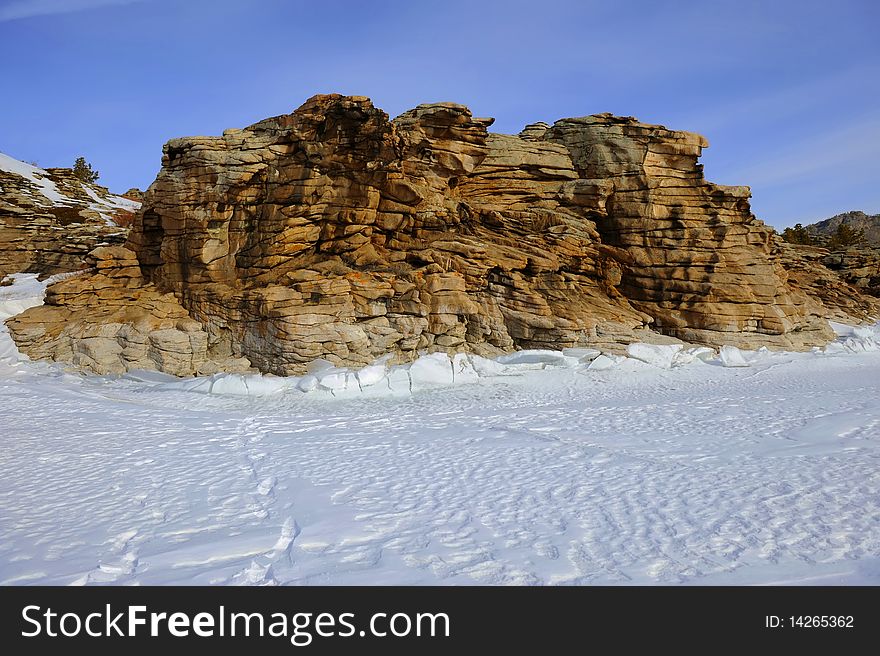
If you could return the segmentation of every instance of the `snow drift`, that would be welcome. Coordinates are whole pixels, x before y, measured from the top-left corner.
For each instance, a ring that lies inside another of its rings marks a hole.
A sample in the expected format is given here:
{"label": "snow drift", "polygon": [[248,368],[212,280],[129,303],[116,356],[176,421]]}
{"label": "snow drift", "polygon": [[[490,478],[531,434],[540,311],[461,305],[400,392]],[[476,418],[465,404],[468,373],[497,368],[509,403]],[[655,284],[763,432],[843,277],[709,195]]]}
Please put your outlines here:
{"label": "snow drift", "polygon": [[[297,377],[280,377],[272,375],[219,373],[211,376],[181,379],[163,374],[137,371],[120,376],[125,380],[143,382],[168,391],[175,390],[205,394],[255,397],[292,393],[341,398],[360,396],[397,396],[440,387],[478,383],[506,376],[520,376],[533,371],[570,369],[584,373],[608,371],[624,363],[666,370],[686,366],[712,364],[727,367],[750,367],[783,357],[800,355],[761,348],[756,351],[744,351],[733,346],[723,346],[717,351],[707,347],[689,347],[683,344],[657,344],[635,343],[627,346],[625,356],[605,353],[589,348],[569,348],[559,351],[540,349],[518,351],[492,359],[462,353],[451,356],[444,353],[424,354],[409,364],[389,365],[389,356],[383,356],[367,367],[356,369],[338,367],[325,360],[317,360],[311,364],[306,375]],[[3,321],[28,308],[41,304],[47,285],[69,273],[40,282],[33,274],[16,274],[11,285],[0,287],[0,317]],[[854,327],[833,323],[839,339],[823,349],[815,348],[811,355],[828,355],[880,351],[880,323],[871,326]],[[16,350],[4,323],[0,331],[0,364],[8,366],[28,360]]]}

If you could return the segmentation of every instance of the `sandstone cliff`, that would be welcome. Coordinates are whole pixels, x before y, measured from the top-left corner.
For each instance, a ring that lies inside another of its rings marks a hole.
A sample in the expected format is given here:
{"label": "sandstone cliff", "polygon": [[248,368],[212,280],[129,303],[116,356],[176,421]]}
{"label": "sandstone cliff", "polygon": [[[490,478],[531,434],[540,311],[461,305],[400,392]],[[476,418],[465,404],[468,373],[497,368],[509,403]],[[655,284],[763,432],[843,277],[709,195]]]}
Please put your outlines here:
{"label": "sandstone cliff", "polygon": [[469,351],[489,355],[518,348],[592,346],[612,350],[634,340],[664,339],[658,333],[702,344],[802,348],[825,343],[832,335],[821,307],[790,283],[772,232],[750,213],[747,187],[723,187],[705,181],[697,161],[706,140],[699,136],[605,114],[529,126],[517,136],[488,133],[492,119],[474,118],[466,107],[448,103],[423,105],[392,120],[366,98],[325,95],[312,98],[296,111],[214,137],[174,138],[164,148],[162,171],[147,193],[125,248],[100,249],[91,256],[96,273],[52,285],[44,307],[32,309],[8,323],[20,347],[31,356],[67,361],[99,373],[148,366],[183,375],[251,364],[261,371],[294,375],[319,356],[343,365],[363,365],[388,352],[405,361],[423,350]]}
{"label": "sandstone cliff", "polygon": [[118,244],[125,240],[127,231],[121,229],[121,225],[130,223],[134,213],[140,207],[138,202],[112,194],[100,185],[84,183],[75,177],[71,169],[59,168],[42,169],[19,161],[0,153],[0,279],[11,273],[26,272],[49,275],[81,269],[86,254],[101,243]]}

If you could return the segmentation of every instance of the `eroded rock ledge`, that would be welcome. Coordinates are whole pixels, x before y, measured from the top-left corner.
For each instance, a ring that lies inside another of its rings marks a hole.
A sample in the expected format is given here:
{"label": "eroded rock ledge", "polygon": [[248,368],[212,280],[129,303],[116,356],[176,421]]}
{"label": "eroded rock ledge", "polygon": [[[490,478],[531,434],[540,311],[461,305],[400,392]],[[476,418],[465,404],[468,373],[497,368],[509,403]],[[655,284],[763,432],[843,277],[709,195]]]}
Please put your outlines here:
{"label": "eroded rock ledge", "polygon": [[474,118],[466,107],[449,103],[422,105],[392,120],[366,98],[321,94],[294,111],[218,137],[175,138],[165,145],[161,173],[146,193],[125,248],[100,249],[91,255],[94,272],[52,285],[45,304],[8,322],[19,347],[31,356],[66,361],[100,373],[147,366],[182,375],[249,366],[277,374],[299,374],[319,356],[341,365],[360,366],[387,352],[404,362],[423,350],[466,351],[489,355],[518,348],[558,348],[587,345],[613,350],[628,342],[672,337],[709,345],[767,346],[800,349],[825,343],[832,336],[820,306],[790,284],[771,231],[750,213],[748,187],[725,187],[706,182],[697,160],[706,142],[701,136],[605,114],[532,125],[516,136],[489,133],[490,119]]}

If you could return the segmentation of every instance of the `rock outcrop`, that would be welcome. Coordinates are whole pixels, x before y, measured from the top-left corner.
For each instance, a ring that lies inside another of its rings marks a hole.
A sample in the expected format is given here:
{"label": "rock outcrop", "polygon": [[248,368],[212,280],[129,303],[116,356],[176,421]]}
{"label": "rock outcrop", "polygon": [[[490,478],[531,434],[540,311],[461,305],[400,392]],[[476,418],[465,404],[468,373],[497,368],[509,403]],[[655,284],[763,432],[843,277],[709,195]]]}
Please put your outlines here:
{"label": "rock outcrop", "polygon": [[19,347],[33,358],[59,360],[90,371],[104,373],[122,373],[130,369],[154,369],[175,375],[210,374],[220,371],[235,372],[250,370],[250,362],[215,348],[208,355],[208,336],[200,323],[190,318],[172,293],[160,291],[143,280],[135,253],[121,246],[96,247],[87,257],[85,264],[95,271],[89,276],[70,276],[47,288],[45,305],[32,308],[25,321],[14,320]]}
{"label": "rock outcrop", "polygon": [[317,357],[342,365],[362,365],[387,352],[404,361],[423,351],[467,351],[490,355],[519,348],[594,346],[613,351],[632,341],[681,339],[705,344],[802,348],[825,343],[832,335],[820,307],[789,281],[771,231],[750,213],[747,187],[724,187],[704,181],[698,158],[706,143],[703,137],[605,114],[529,126],[516,136],[489,133],[490,119],[474,118],[466,107],[449,103],[420,106],[392,120],[365,97],[315,96],[296,111],[214,137],[175,138],[165,145],[161,173],[146,193],[125,249],[94,253],[95,274],[69,279],[50,287],[45,306],[28,311],[8,323],[13,336],[28,355],[71,362],[96,372],[151,366],[180,375],[247,363],[264,372],[296,375]]}
{"label": "rock outcrop", "polygon": [[880,267],[880,249],[874,249],[873,258],[869,252],[854,249],[833,253],[824,248],[814,246],[790,244],[777,237],[777,246],[780,251],[781,261],[789,276],[789,283],[804,292],[814,307],[814,311],[832,320],[848,324],[874,322],[880,317]]}
{"label": "rock outcrop", "polygon": [[[859,210],[840,214],[820,222],[805,226],[806,235],[810,237],[811,245],[787,243],[779,240],[783,264],[800,287],[830,310],[829,317],[842,321],[876,321],[880,313],[880,215],[868,215]],[[849,240],[860,242],[845,246],[837,233],[843,225],[850,229]]]}
{"label": "rock outcrop", "polygon": [[140,204],[135,201],[114,195],[100,185],[84,183],[74,176],[72,169],[60,168],[42,169],[16,160],[0,153],[0,279],[11,273],[26,272],[48,275],[80,270],[87,253],[101,244],[122,244],[128,233],[120,226],[129,224]]}
{"label": "rock outcrop", "polygon": [[616,248],[623,274],[617,288],[634,306],[653,317],[655,328],[687,341],[715,345],[734,343],[749,348],[766,345],[802,348],[828,338],[827,326],[811,310],[806,298],[786,285],[786,274],[772,248],[773,230],[756,220],[749,209],[749,187],[719,186],[705,181],[697,160],[707,142],[702,136],[639,123],[633,119],[603,115],[557,121],[544,138],[565,144],[579,173],[581,187],[590,185],[588,207],[604,242]]}
{"label": "rock outcrop", "polygon": [[122,196],[129,199],[133,200],[139,203],[142,203],[144,195],[144,192],[137,188],[131,188],[123,193]]}
{"label": "rock outcrop", "polygon": [[830,252],[823,259],[823,264],[828,268],[837,273],[843,280],[857,289],[863,294],[867,294],[880,300],[880,247],[871,248],[859,246]]}

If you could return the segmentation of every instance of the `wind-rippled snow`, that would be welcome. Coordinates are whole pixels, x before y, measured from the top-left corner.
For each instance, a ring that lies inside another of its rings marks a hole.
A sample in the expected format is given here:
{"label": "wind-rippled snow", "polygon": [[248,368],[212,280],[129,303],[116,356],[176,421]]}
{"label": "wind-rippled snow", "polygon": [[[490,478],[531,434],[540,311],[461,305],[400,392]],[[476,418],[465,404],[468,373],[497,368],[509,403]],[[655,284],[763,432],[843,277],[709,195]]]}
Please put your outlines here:
{"label": "wind-rippled snow", "polygon": [[[822,353],[730,352],[717,356],[702,350],[641,346],[603,362],[591,351],[526,352],[498,361],[430,355],[408,369],[377,364],[358,373],[319,363],[305,377],[230,376],[183,380],[146,372],[119,377],[83,376],[17,357],[5,329],[0,331],[0,419],[4,431],[0,464],[0,583],[9,584],[525,584],[880,583],[880,357],[876,329],[838,327],[842,338]],[[16,286],[0,288],[0,313],[11,314],[41,301],[42,285],[31,276],[19,276]]]}

